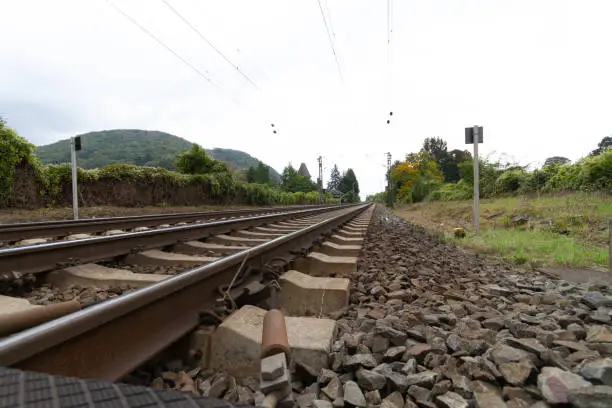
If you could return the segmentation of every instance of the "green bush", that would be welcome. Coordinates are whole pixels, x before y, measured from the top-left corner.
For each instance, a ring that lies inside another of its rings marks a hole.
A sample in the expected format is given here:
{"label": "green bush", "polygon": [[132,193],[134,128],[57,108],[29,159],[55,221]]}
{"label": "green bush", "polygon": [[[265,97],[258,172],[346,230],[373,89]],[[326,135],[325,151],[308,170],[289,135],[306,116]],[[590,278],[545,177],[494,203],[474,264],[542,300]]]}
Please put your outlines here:
{"label": "green bush", "polygon": [[13,198],[13,192],[14,176],[16,167],[20,165],[28,165],[34,167],[37,172],[40,165],[34,154],[35,146],[22,137],[18,135],[16,131],[6,126],[6,122],[0,116],[0,205],[10,205]]}
{"label": "green bush", "polygon": [[428,200],[450,201],[461,200],[467,200],[473,197],[473,185],[468,185],[465,181],[461,179],[456,183],[446,183],[442,184],[439,188],[431,193]]}
{"label": "green bush", "polygon": [[513,193],[518,191],[521,187],[527,184],[528,177],[526,172],[522,169],[513,168],[505,171],[499,176],[495,182],[495,190],[497,194]]}

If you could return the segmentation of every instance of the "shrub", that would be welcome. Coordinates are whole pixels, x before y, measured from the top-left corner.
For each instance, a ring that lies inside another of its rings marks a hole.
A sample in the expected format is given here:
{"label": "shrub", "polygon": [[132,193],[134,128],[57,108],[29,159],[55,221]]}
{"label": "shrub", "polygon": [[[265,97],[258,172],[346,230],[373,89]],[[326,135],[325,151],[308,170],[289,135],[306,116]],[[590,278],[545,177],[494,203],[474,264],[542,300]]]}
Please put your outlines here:
{"label": "shrub", "polygon": [[13,188],[15,169],[19,166],[29,165],[37,169],[41,166],[34,154],[35,146],[22,137],[18,135],[16,131],[6,126],[6,122],[0,117],[0,205],[11,205],[13,198]]}

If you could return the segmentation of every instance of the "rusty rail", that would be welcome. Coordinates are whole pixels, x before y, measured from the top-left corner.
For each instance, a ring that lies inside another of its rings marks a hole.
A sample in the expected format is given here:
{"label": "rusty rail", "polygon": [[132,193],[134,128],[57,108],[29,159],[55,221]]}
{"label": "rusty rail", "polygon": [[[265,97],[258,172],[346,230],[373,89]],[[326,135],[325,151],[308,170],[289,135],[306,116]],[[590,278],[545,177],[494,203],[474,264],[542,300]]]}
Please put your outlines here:
{"label": "rusty rail", "polygon": [[0,242],[13,242],[25,239],[43,237],[60,237],[80,233],[94,233],[116,229],[129,229],[142,226],[147,227],[157,226],[168,223],[191,222],[202,220],[209,220],[230,217],[240,217],[289,211],[327,207],[331,208],[332,206],[310,205],[304,206],[258,208],[239,210],[162,214],[139,216],[113,217],[89,219],[53,221],[8,224],[0,225]]}
{"label": "rusty rail", "polygon": [[216,298],[215,288],[230,281],[240,264],[246,261],[246,265],[260,268],[272,259],[309,246],[322,235],[328,234],[366,209],[368,205],[358,205],[338,211],[339,215],[211,263],[172,277],[136,291],[63,317],[17,334],[0,341],[0,365],[60,375],[116,380],[135,369],[197,326],[199,312],[211,306]]}
{"label": "rusty rail", "polygon": [[0,271],[17,271],[23,273],[36,273],[45,272],[60,267],[103,260],[147,249],[163,247],[185,241],[199,239],[212,235],[227,233],[233,230],[244,229],[268,223],[273,223],[290,218],[317,214],[339,208],[340,207],[326,207],[284,212],[276,214],[270,214],[194,224],[107,236],[94,237],[71,241],[59,241],[43,244],[11,248],[0,250]]}

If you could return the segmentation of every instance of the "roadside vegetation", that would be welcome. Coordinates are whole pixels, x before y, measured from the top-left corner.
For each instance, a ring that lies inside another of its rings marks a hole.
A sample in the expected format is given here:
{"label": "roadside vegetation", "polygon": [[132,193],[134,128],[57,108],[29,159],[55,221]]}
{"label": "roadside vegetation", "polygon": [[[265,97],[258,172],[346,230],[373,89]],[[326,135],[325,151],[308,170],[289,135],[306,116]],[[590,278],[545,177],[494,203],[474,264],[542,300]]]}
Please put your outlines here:
{"label": "roadside vegetation", "polygon": [[[454,242],[477,252],[500,256],[514,264],[532,267],[548,266],[571,267],[598,267],[605,268],[608,262],[608,233],[607,220],[612,217],[612,201],[609,195],[600,193],[569,192],[546,196],[523,196],[481,200],[480,205],[480,233],[476,235],[472,234],[472,201],[458,201],[450,202],[434,201],[417,203],[400,206],[395,211],[402,217],[438,233],[445,240]],[[454,237],[454,228],[462,228],[469,232],[465,238]]]}
{"label": "roadside vegetation", "polygon": [[[220,204],[241,205],[273,205],[318,204],[321,197],[323,203],[351,202],[359,200],[358,184],[353,171],[349,169],[342,178],[350,178],[350,190],[334,194],[326,192],[319,196],[319,187],[310,178],[297,171],[289,164],[277,182],[268,167],[261,162],[247,170],[230,169],[227,163],[213,159],[200,145],[192,144],[175,156],[172,165],[176,172],[164,168],[121,163],[112,164],[93,169],[78,169],[80,200],[91,205],[105,205],[152,206]],[[71,168],[70,163],[42,165],[36,155],[36,147],[12,129],[0,117],[0,208],[35,208],[67,205],[71,199]]]}
{"label": "roadside vegetation", "polygon": [[[534,169],[512,163],[496,162],[484,157],[480,157],[480,234],[472,235],[473,159],[468,151],[447,151],[446,142],[439,138],[427,138],[419,152],[407,154],[405,160],[394,162],[390,173],[392,189],[367,197],[368,201],[393,204],[398,214],[407,219],[439,233],[444,239],[454,241],[463,246],[482,253],[499,255],[515,264],[528,266],[603,267],[608,264],[608,219],[612,218],[612,137],[604,137],[590,155],[573,163],[567,158],[556,156],[548,158],[543,167]],[[455,228],[463,228],[467,233],[465,238],[458,238],[453,233]]]}

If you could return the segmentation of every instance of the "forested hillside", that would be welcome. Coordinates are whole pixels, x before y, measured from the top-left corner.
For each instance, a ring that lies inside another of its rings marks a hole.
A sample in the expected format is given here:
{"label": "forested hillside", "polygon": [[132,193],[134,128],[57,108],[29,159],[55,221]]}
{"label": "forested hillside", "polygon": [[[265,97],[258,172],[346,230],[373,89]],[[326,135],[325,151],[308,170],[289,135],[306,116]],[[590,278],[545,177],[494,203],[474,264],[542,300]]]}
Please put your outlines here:
{"label": "forested hillside", "polygon": [[[190,147],[192,143],[180,137],[163,132],[132,129],[119,129],[94,132],[91,132],[81,135],[83,148],[78,154],[79,166],[86,169],[100,168],[106,165],[120,163],[134,164],[140,166],[160,167],[170,170],[175,170],[174,159],[179,152]],[[214,159],[226,162],[230,168],[245,169],[258,165],[258,160],[245,152],[229,149],[216,148],[205,150]],[[65,163],[70,162],[69,140],[65,139],[48,145],[38,147],[36,153],[43,164]],[[280,176],[274,169],[270,168],[270,175],[273,180],[280,180]]]}

